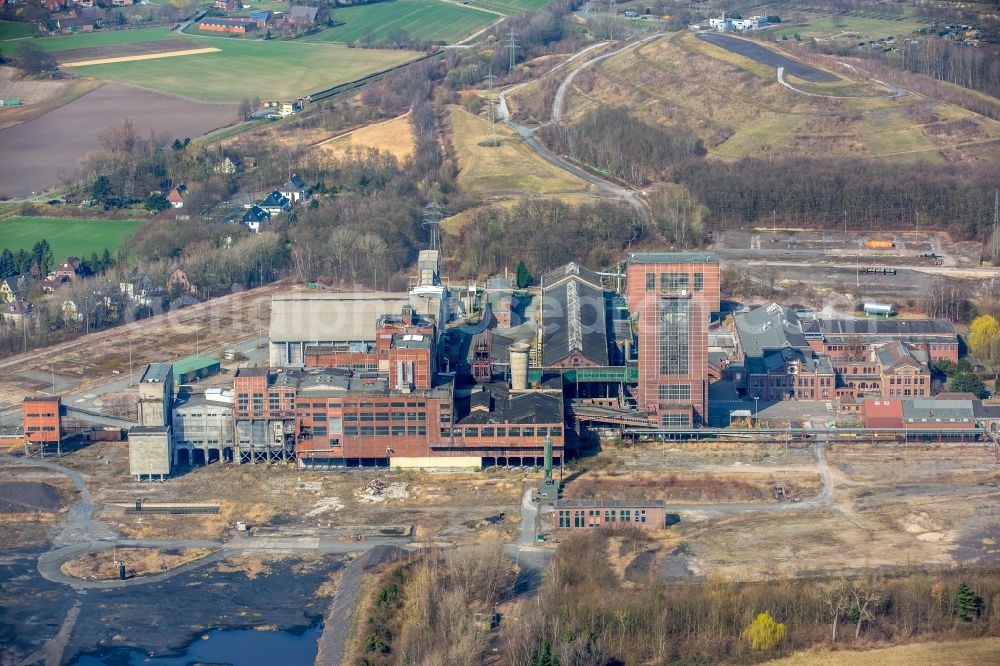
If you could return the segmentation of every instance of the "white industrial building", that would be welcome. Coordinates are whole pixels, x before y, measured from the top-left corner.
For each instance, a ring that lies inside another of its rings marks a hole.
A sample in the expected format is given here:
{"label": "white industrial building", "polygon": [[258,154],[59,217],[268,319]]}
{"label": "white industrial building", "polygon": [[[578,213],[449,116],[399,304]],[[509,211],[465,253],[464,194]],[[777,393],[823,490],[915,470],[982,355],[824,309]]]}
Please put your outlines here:
{"label": "white industrial building", "polygon": [[235,442],[232,392],[221,389],[208,389],[203,393],[191,394],[175,403],[172,413],[172,434],[174,462],[179,465],[204,464],[223,461],[232,462],[234,458]]}
{"label": "white industrial building", "polygon": [[418,262],[418,274],[409,292],[352,292],[320,291],[303,289],[274,295],[272,299],[269,354],[271,367],[303,367],[306,347],[350,343],[373,342],[378,318],[383,314],[401,312],[404,306],[412,307],[414,313],[436,322],[442,328],[447,320],[450,307],[448,290],[439,279],[439,252],[429,250],[420,252]]}

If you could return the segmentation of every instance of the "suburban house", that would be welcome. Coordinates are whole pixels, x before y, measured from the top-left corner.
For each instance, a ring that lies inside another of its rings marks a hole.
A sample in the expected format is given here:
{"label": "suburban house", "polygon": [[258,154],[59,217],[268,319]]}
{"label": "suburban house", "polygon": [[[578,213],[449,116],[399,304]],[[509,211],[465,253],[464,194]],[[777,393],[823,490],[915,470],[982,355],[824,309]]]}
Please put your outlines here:
{"label": "suburban house", "polygon": [[258,23],[252,19],[247,17],[233,17],[231,18],[204,18],[198,25],[199,30],[230,33],[237,34],[244,34],[248,32],[254,31],[258,28]]}
{"label": "suburban house", "polygon": [[280,192],[275,190],[256,205],[269,215],[276,215],[281,213],[290,211],[292,206],[291,200]]}
{"label": "suburban house", "polygon": [[5,322],[14,324],[22,322],[30,315],[32,308],[29,302],[22,300],[16,300],[4,305],[2,312],[2,317]]}
{"label": "suburban house", "polygon": [[288,14],[288,20],[294,25],[300,27],[307,27],[317,24],[317,18],[318,8],[305,6],[292,6]]}
{"label": "suburban house", "polygon": [[180,209],[184,207],[184,199],[186,188],[184,185],[177,185],[179,186],[172,188],[166,197],[172,208],[176,209]]}
{"label": "suburban house", "polygon": [[119,290],[131,302],[140,306],[151,306],[153,302],[153,297],[160,292],[147,273],[136,273],[131,276],[128,281],[119,283]]}
{"label": "suburban house", "polygon": [[281,195],[287,198],[293,205],[298,202],[310,198],[311,194],[311,190],[301,178],[297,174],[293,174],[289,180],[278,189]]}
{"label": "suburban house", "polygon": [[242,224],[246,225],[249,229],[255,233],[259,233],[261,226],[269,220],[270,214],[258,206],[254,205],[244,213],[240,221]]}
{"label": "suburban house", "polygon": [[77,257],[69,256],[57,267],[49,273],[49,278],[55,280],[63,281],[70,280],[75,280],[77,277],[77,272],[80,268],[81,262]]}
{"label": "suburban house", "polygon": [[9,277],[0,282],[0,302],[8,303],[20,300],[26,301],[33,279],[29,274],[22,274]]}
{"label": "suburban house", "polygon": [[272,117],[283,118],[298,112],[303,108],[302,99],[290,101],[280,101],[272,100],[264,103],[264,108],[274,109],[269,115]]}

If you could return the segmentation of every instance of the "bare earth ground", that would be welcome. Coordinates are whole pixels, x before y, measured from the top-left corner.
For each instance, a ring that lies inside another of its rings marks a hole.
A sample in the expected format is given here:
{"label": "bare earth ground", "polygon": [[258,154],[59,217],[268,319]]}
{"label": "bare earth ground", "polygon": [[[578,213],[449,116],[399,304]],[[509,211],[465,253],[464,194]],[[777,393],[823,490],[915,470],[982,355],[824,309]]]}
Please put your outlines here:
{"label": "bare earth ground", "polygon": [[169,39],[157,41],[98,47],[92,47],[66,50],[54,53],[60,63],[108,58],[161,53],[176,51],[188,50],[192,48],[192,41],[185,39]]}
{"label": "bare earth ground", "polygon": [[52,81],[38,81],[23,77],[21,71],[11,67],[0,67],[0,94],[4,99],[13,98],[23,100],[21,105],[0,108],[0,130],[20,124],[41,116],[48,112],[72,101],[102,85],[101,81],[76,79]]}
{"label": "bare earth ground", "polygon": [[[254,336],[258,331],[258,307],[260,331],[268,331],[271,294],[286,287],[280,284],[274,284],[221,297],[196,305],[109,330],[91,334],[38,351],[0,359],[0,407],[19,405],[24,397],[46,389],[46,383],[19,374],[25,371],[48,371],[50,361],[59,369],[57,378],[63,378],[81,389],[116,379],[127,380],[130,340],[134,370],[138,373],[146,363],[169,361],[194,354],[196,350],[203,354],[210,353],[235,341]],[[127,373],[115,376],[114,371]]]}
{"label": "bare earth ground", "polygon": [[188,562],[199,559],[211,553],[212,549],[179,549],[165,550],[150,548],[120,548],[111,550],[85,554],[64,563],[61,568],[63,573],[82,579],[114,579],[118,577],[117,560],[125,562],[127,575],[132,576],[152,575],[172,570]]}
{"label": "bare earth ground", "polygon": [[21,197],[60,185],[62,176],[74,173],[79,159],[98,147],[97,135],[102,131],[129,118],[134,122],[141,135],[153,131],[181,138],[199,135],[223,125],[235,118],[237,109],[232,105],[198,103],[180,98],[114,84],[106,84],[68,104],[20,125],[0,130],[0,152],[17,158],[0,160],[0,194],[12,197]]}
{"label": "bare earth ground", "polygon": [[[330,535],[348,538],[353,534],[376,536],[385,528],[414,526],[413,534],[418,541],[453,542],[476,539],[490,530],[512,539],[516,533],[524,474],[514,471],[490,474],[441,474],[384,470],[316,471],[304,472],[289,465],[215,465],[195,468],[163,483],[135,483],[128,474],[126,443],[99,443],[63,457],[59,463],[83,471],[101,518],[128,538],[166,538],[219,539],[234,528],[237,521],[247,521],[253,529],[271,536],[303,536]],[[201,516],[127,515],[114,504],[133,502],[140,497],[147,501],[221,502],[221,514]],[[360,494],[366,484],[375,478],[405,486],[405,497],[367,503]]]}
{"label": "bare earth ground", "polygon": [[[832,487],[829,502],[804,507],[793,503],[719,506],[673,500],[681,522],[652,536],[648,544],[621,560],[621,576],[638,582],[654,574],[667,579],[715,578],[743,580],[808,575],[831,571],[854,572],[870,567],[891,567],[916,564],[948,566],[961,563],[997,563],[1000,557],[995,526],[1000,518],[1000,468],[993,454],[980,444],[963,447],[881,447],[837,445],[826,451]],[[607,498],[628,495],[636,480],[649,479],[649,470],[659,469],[661,476],[719,475],[724,470],[771,474],[778,478],[790,471],[818,469],[812,449],[763,447],[746,444],[741,448],[656,447],[613,451],[605,454],[620,463],[620,487],[603,489]],[[567,484],[567,496],[579,492],[572,486],[587,479],[587,474]],[[541,519],[549,532],[550,514]]]}

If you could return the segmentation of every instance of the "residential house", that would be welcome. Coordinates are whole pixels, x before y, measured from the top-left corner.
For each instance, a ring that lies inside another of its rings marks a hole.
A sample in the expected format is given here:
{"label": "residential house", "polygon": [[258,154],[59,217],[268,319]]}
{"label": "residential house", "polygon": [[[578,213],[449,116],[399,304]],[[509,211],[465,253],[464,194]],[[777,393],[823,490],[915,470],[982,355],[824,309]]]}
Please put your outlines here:
{"label": "residential house", "polygon": [[270,218],[270,214],[258,206],[255,205],[246,211],[239,222],[245,225],[255,233],[259,233],[262,225],[266,223]]}
{"label": "residential house", "polygon": [[301,178],[297,174],[293,174],[289,180],[279,188],[278,192],[283,196],[290,200],[293,205],[300,201],[307,200],[311,195],[311,190]]}
{"label": "residential house", "polygon": [[298,27],[306,27],[316,25],[318,9],[317,7],[299,6],[292,6],[288,14],[288,20],[294,25]]}
{"label": "residential house", "polygon": [[32,306],[26,300],[15,300],[4,305],[2,311],[2,320],[11,324],[17,324],[23,322],[30,314],[32,310]]}
{"label": "residential house", "polygon": [[270,216],[290,211],[292,206],[290,198],[275,190],[256,205]]}
{"label": "residential house", "polygon": [[180,209],[184,207],[184,200],[187,187],[183,185],[177,185],[179,186],[172,188],[166,197],[172,208],[176,209]]}
{"label": "residential house", "polygon": [[82,314],[74,300],[65,300],[61,306],[61,310],[64,321],[83,321],[84,317],[83,312]]}
{"label": "residential house", "polygon": [[263,29],[267,28],[267,24],[273,14],[269,11],[251,11],[249,14],[249,19],[255,22],[258,29],[264,30]]}
{"label": "residential house", "polygon": [[131,302],[139,306],[151,306],[154,298],[160,291],[156,286],[148,274],[140,272],[132,275],[127,282],[119,283],[119,290]]}
{"label": "residential house", "polygon": [[30,274],[21,274],[6,278],[0,282],[0,302],[9,303],[18,300],[27,300],[29,290],[33,282]]}
{"label": "residential house", "polygon": [[215,0],[214,7],[219,10],[226,11],[234,11],[240,8],[240,3],[236,0]]}
{"label": "residential house", "polygon": [[274,110],[269,114],[271,118],[283,118],[298,112],[303,108],[302,99],[286,101],[271,100],[264,103],[263,107]]}
{"label": "residential house", "polygon": [[57,267],[49,273],[49,278],[55,280],[64,281],[71,280],[75,280],[78,276],[77,272],[81,265],[81,261],[77,257],[69,256]]}

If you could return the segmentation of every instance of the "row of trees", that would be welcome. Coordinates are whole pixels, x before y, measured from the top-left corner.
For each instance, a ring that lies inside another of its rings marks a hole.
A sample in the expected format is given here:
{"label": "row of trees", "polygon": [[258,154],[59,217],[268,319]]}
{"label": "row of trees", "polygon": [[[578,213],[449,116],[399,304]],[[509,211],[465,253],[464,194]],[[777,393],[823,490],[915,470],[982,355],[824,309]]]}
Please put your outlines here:
{"label": "row of trees", "polygon": [[[771,655],[825,645],[865,645],[871,641],[894,642],[993,635],[1000,629],[1000,573],[995,571],[907,572],[892,576],[869,573],[858,576],[741,583],[668,584],[654,581],[625,590],[607,562],[608,530],[598,530],[565,538],[551,561],[539,593],[525,604],[519,617],[501,625],[504,659],[511,665],[548,664],[602,665],[607,663],[744,662]],[[849,632],[839,631],[843,624],[851,627]]]}
{"label": "row of trees", "polygon": [[14,251],[4,247],[0,253],[0,280],[11,276],[29,272],[34,268],[39,276],[44,277],[49,271],[55,259],[50,246],[47,240],[43,239],[34,244],[30,251],[22,248]]}

